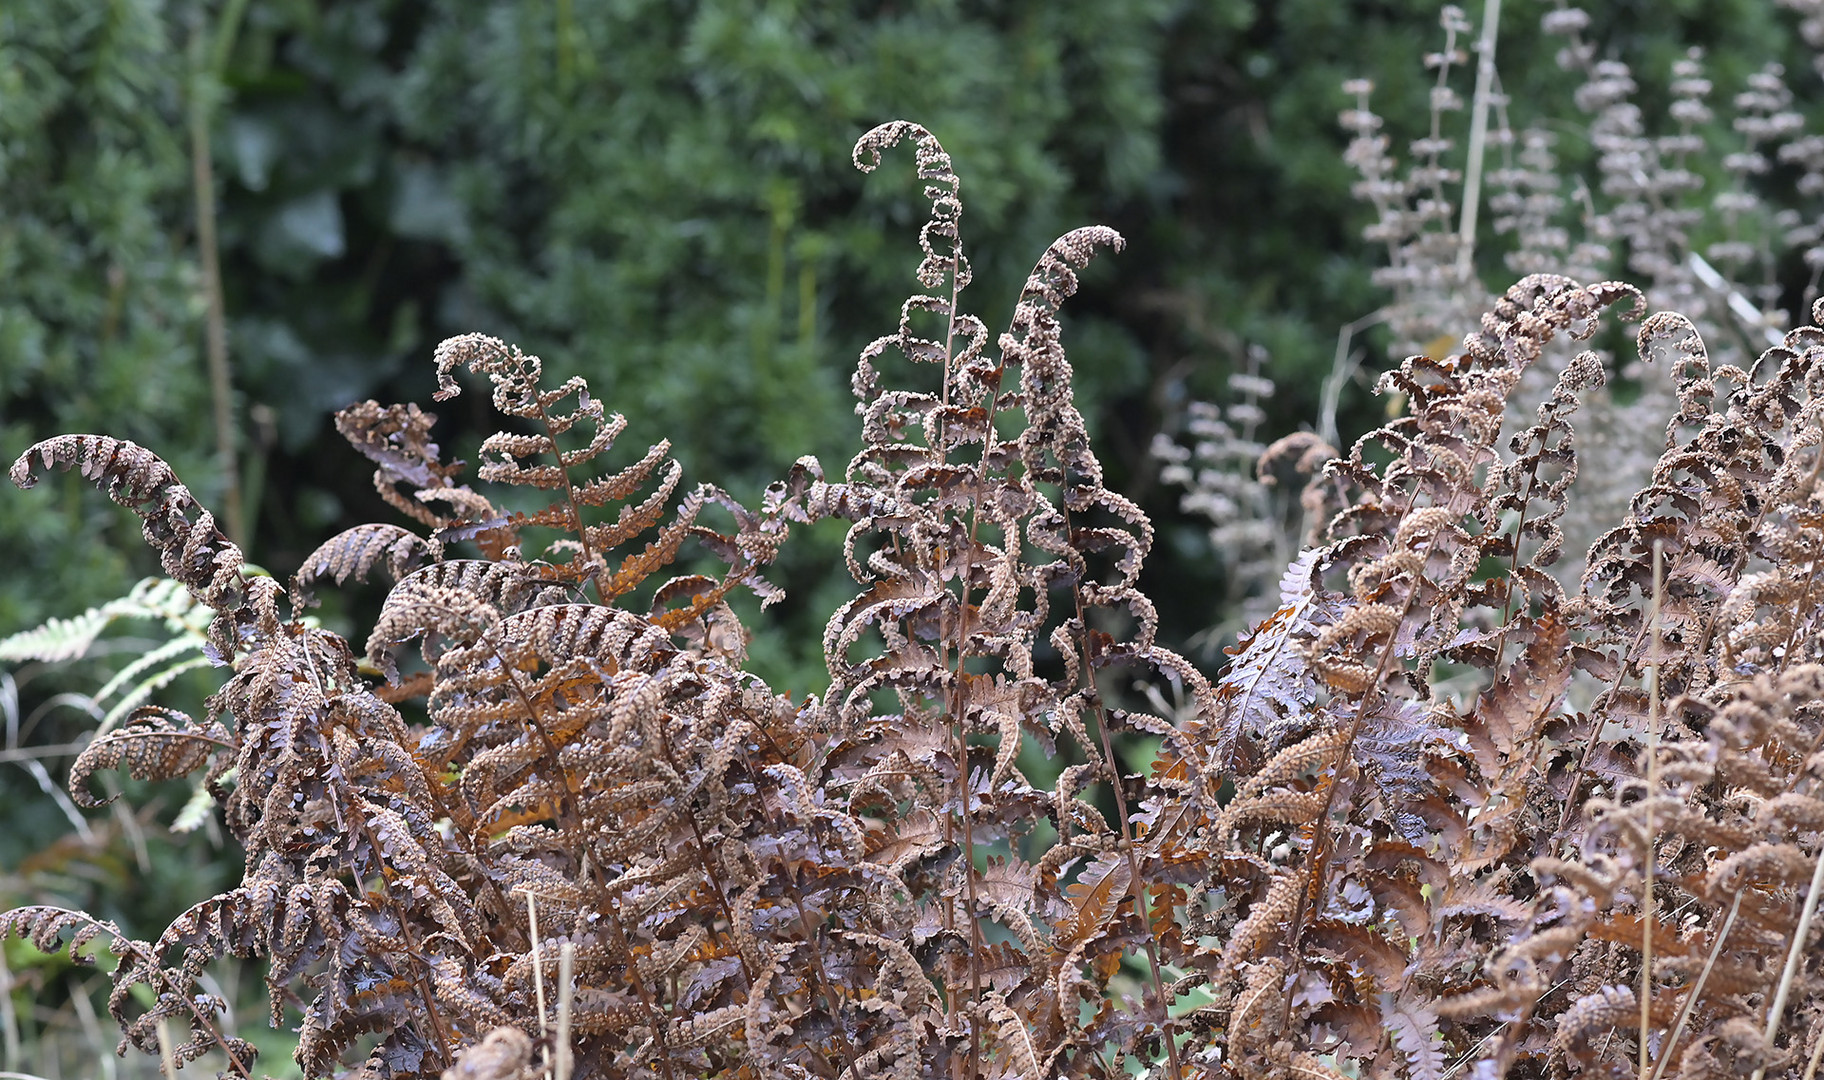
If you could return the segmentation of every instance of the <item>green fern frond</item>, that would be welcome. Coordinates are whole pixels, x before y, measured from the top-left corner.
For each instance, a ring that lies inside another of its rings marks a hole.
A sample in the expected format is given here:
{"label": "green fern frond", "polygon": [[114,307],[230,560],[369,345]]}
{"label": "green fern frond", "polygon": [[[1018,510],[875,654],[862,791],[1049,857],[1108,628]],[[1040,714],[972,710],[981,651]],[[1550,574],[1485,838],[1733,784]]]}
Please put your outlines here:
{"label": "green fern frond", "polygon": [[[199,781],[195,785],[190,796],[170,825],[170,831],[177,833],[189,833],[203,828],[218,803],[206,781]],[[235,770],[231,767],[218,779],[217,783],[225,783],[231,780]]]}
{"label": "green fern frond", "polygon": [[0,639],[0,660],[19,662],[33,660],[57,662],[79,658],[85,654],[112,618],[103,607],[97,607],[73,618],[53,617],[40,626]]}
{"label": "green fern frond", "polygon": [[122,618],[159,619],[172,631],[195,636],[200,643],[210,612],[196,603],[182,584],[170,578],[148,577],[135,584],[128,593],[71,618],[54,617],[37,627],[0,639],[0,661],[60,663],[85,657],[108,626]]}
{"label": "green fern frond", "polygon": [[92,699],[98,707],[116,693],[120,694],[119,700],[109,707],[97,732],[103,734],[111,730],[156,691],[168,685],[185,672],[209,666],[211,661],[202,653],[205,644],[202,638],[178,637],[140,656],[114,676]]}

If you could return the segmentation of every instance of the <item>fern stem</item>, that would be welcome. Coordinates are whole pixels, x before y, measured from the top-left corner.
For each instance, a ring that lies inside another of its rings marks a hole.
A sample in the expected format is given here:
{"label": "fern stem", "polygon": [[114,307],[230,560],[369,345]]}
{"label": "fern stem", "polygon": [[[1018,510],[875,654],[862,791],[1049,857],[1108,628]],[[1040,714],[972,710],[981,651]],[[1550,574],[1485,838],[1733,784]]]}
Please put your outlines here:
{"label": "fern stem", "polygon": [[1582,809],[1577,800],[1583,779],[1588,773],[1589,765],[1601,740],[1602,722],[1600,718],[1602,705],[1616,693],[1627,676],[1630,657],[1638,653],[1651,631],[1651,626],[1644,622],[1629,647],[1623,654],[1613,682],[1605,692],[1597,697],[1591,710],[1592,716],[1596,716],[1576,768],[1572,774],[1570,788],[1566,794],[1560,820],[1553,835],[1562,838],[1573,814]]}
{"label": "fern stem", "polygon": [[992,443],[994,404],[998,394],[998,376],[991,394],[976,494],[971,504],[967,562],[959,574],[960,601],[955,646],[955,664],[948,708],[952,721],[957,768],[958,805],[963,825],[964,852],[963,869],[970,943],[970,989],[971,995],[969,1068],[972,1076],[980,1050],[980,1004],[982,999],[979,956],[984,945],[980,931],[976,879],[972,795],[966,722],[968,699],[966,663],[971,607],[969,578],[978,544],[980,480],[987,468],[988,448]]}
{"label": "fern stem", "polygon": [[[1790,944],[1781,978],[1769,1011],[1764,1041],[1764,1045],[1769,1051],[1773,1049],[1788,998],[1804,955],[1812,921],[1819,905],[1820,893],[1824,891],[1824,846],[1821,846],[1797,926]],[[1754,1072],[1752,1080],[1762,1080],[1765,1070],[1763,1066]]]}
{"label": "fern stem", "polygon": [[352,815],[377,862],[381,878],[387,887],[384,894],[399,918],[400,934],[415,975],[414,981],[424,1002],[427,1020],[446,1066],[455,1065],[455,1051],[445,1031],[436,1002],[435,990],[428,976],[424,953],[413,927],[413,921],[395,897],[392,888],[396,872],[361,808],[357,804]]}
{"label": "fern stem", "polygon": [[[497,645],[490,641],[489,649],[526,711],[525,725],[540,743],[546,766],[562,782],[558,808],[560,829],[578,841],[583,864],[599,890],[603,901],[608,901],[612,894],[608,881],[588,853],[585,823],[571,773],[563,767],[557,748],[540,720],[540,713],[521,681],[517,669],[508,664]],[[652,1023],[662,1073],[666,1080],[675,1080],[665,1030],[667,1021],[665,1013],[647,987],[615,907],[604,902],[600,910],[614,938],[614,943],[625,961],[629,977]],[[573,499],[570,504],[574,514],[576,505]]]}
{"label": "fern stem", "polygon": [[[718,906],[729,925],[731,940],[734,936],[735,916],[727,901],[727,893],[720,876],[708,853],[709,848],[692,805],[685,808],[683,815],[691,827],[697,856],[703,867],[712,889]],[[668,727],[661,727],[661,751],[675,775],[684,775],[670,747]],[[749,988],[754,986],[754,977],[746,956],[736,947],[735,953]]]}
{"label": "fern stem", "polygon": [[[956,793],[963,826],[963,871],[970,944],[970,1044],[966,1068],[973,1076],[980,1053],[980,1003],[982,998],[979,957],[984,944],[980,932],[975,867],[975,849],[971,801],[972,791],[966,721],[968,702],[966,662],[971,607],[970,578],[977,546],[982,479],[986,475],[994,434],[994,417],[1005,367],[1003,360],[988,391],[982,453],[970,506],[967,560],[959,575],[958,590],[960,597],[950,700],[945,704],[951,716],[957,772]],[[946,330],[940,395],[941,409],[935,429],[936,443],[931,449],[936,464],[948,464],[949,452],[946,423],[954,389],[955,343],[962,281],[960,271],[963,259],[959,200],[949,265],[950,292],[946,313]],[[940,545],[937,564],[940,569],[951,561],[947,545]],[[953,843],[953,819],[946,815],[946,845]],[[945,905],[946,927],[954,926],[950,903]]]}
{"label": "fern stem", "polygon": [[12,996],[16,981],[6,960],[4,948],[0,948],[0,1063],[9,1069],[22,1063],[20,1031],[18,1024],[18,1013]]}
{"label": "fern stem", "polygon": [[1521,542],[1523,538],[1527,512],[1530,506],[1537,478],[1536,471],[1528,473],[1526,490],[1519,503],[1519,514],[1515,527],[1513,546],[1507,573],[1507,594],[1504,598],[1501,619],[1501,629],[1497,640],[1494,662],[1490,669],[1495,679],[1499,680],[1508,635],[1507,631],[1514,614],[1513,582],[1517,575]]}
{"label": "fern stem", "polygon": [[795,879],[788,870],[782,867],[789,891],[799,914],[800,926],[806,936],[806,942],[810,950],[820,991],[830,1012],[833,1033],[839,1044],[838,1049],[848,1065],[848,1073],[858,1076],[859,1058],[842,1025],[840,1006],[835,996],[815,930],[806,910]]}
{"label": "fern stem", "polygon": [[[386,887],[384,895],[399,919],[400,933],[415,976],[415,981],[425,1005],[426,1017],[445,1064],[454,1065],[456,1053],[445,1032],[436,1003],[437,998],[429,976],[425,955],[413,930],[413,920],[392,892],[396,871],[361,808],[362,800],[345,789],[352,789],[354,785],[345,778],[329,789],[350,804],[354,822],[368,845]],[[294,641],[303,659],[302,667],[319,702],[328,702],[331,697],[320,673],[306,637],[302,642]],[[340,802],[336,802],[338,827],[346,827],[341,818]],[[306,636],[314,631],[304,630]]]}
{"label": "fern stem", "polygon": [[[1315,896],[1321,901],[1328,858],[1329,822],[1337,791],[1342,787],[1344,765],[1350,760],[1354,745],[1373,699],[1380,695],[1382,682],[1390,671],[1399,630],[1416,607],[1423,571],[1437,545],[1441,530],[1425,542],[1425,556],[1418,563],[1419,568],[1385,647],[1380,650],[1376,668],[1359,701],[1337,760],[1334,779],[1325,787],[1325,798],[1313,825],[1310,859],[1311,876],[1307,887],[1300,891],[1288,929],[1287,941],[1290,957],[1300,958],[1307,903]],[[1281,1028],[1289,1021],[1290,995],[1284,997],[1281,1019]],[[1455,505],[1460,492],[1453,492],[1446,509],[1453,518],[1457,513]]]}
{"label": "fern stem", "polygon": [[[1089,646],[1087,614],[1079,577],[1071,583],[1077,623],[1081,631],[1078,642],[1082,679],[1093,703],[1105,764],[1108,768],[1122,834],[1122,849],[1129,872],[1129,891],[1139,925],[1145,930],[1144,944],[1152,984],[1160,1015],[1160,1025],[1168,1059],[1168,1074],[1172,1080],[1182,1080],[1183,1074],[1175,1038],[1175,1028],[1164,983],[1157,944],[1157,936],[1145,898],[1145,884],[1134,849],[1134,839],[1119,761],[1115,754],[1110,733],[1108,712],[1097,689]],[[1071,535],[1071,514],[1068,498],[1060,498],[1066,536]]]}
{"label": "fern stem", "polygon": [[566,505],[581,548],[585,571],[582,588],[587,589],[588,585],[595,583],[598,599],[602,591],[600,584],[596,581],[597,569],[587,530],[582,518],[581,509],[576,497],[575,488],[568,466],[565,462],[550,418],[542,401],[537,399],[537,390],[533,391],[537,405],[537,415],[545,430],[545,434],[563,481]]}
{"label": "fern stem", "polygon": [[1667,1041],[1663,1045],[1650,1080],[1659,1080],[1667,1062],[1673,1059],[1673,1052],[1690,1016],[1719,957],[1723,946],[1737,917],[1744,891],[1736,889],[1727,915],[1702,969],[1683,1003]]}
{"label": "fern stem", "polygon": [[1663,595],[1663,543],[1655,539],[1653,546],[1653,597],[1649,615],[1654,662],[1649,669],[1649,720],[1646,745],[1647,789],[1643,804],[1645,852],[1643,863],[1644,888],[1641,903],[1642,928],[1641,990],[1639,995],[1640,1017],[1638,1048],[1638,1075],[1643,1080],[1648,1078],[1648,1049],[1651,1012],[1653,950],[1652,932],[1656,920],[1653,889],[1656,852],[1653,824],[1653,801],[1657,796],[1658,781],[1657,761],[1660,697],[1658,656],[1662,640],[1660,618]]}

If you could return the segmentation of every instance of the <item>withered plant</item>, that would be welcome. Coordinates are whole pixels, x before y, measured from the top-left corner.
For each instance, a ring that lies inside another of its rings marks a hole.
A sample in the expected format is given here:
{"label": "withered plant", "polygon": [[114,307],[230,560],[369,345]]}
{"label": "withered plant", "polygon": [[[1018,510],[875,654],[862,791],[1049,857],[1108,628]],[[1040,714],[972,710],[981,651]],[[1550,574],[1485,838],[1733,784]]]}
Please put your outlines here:
{"label": "withered plant", "polygon": [[[1751,366],[1714,365],[1688,319],[1659,313],[1641,323],[1638,349],[1679,387],[1658,467],[1571,585],[1553,575],[1578,468],[1573,415],[1606,375],[1596,352],[1576,355],[1530,423],[1503,438],[1506,399],[1554,338],[1588,339],[1614,305],[1644,314],[1635,288],[1535,274],[1513,287],[1449,356],[1414,356],[1384,379],[1409,407],[1330,465],[1309,505],[1343,504],[1214,683],[1165,646],[1140,578],[1152,527],[1134,504],[1107,488],[1073,399],[1057,311],[1109,229],[1070,232],[1043,254],[998,341],[959,302],[969,282],[957,175],[935,137],[902,121],[866,134],[856,164],[910,139],[929,203],[917,294],[861,357],[853,380],[864,445],[837,480],[806,457],[752,510],[709,485],[686,490],[663,442],[613,473],[599,464],[624,426],[576,379],[545,389],[538,360],[490,337],[456,337],[438,349],[439,399],[456,395],[462,370],[485,376],[510,427],[482,443],[479,480],[550,493],[542,509],[515,512],[460,479],[416,406],[354,405],[337,426],[375,464],[378,491],[419,527],[367,524],[326,542],[285,587],[242,570],[241,554],[156,455],[115,438],[64,435],[27,450],[12,477],[72,466],[141,517],[167,572],[214,612],[209,654],[232,673],[201,720],[150,707],[91,743],[70,776],[78,797],[102,768],[162,779],[203,769],[247,858],[241,886],[200,902],[149,943],[79,912],[31,907],[0,915],[0,930],[76,956],[100,934],[122,958],[110,1007],[132,1046],[189,1060],[220,1046],[237,1076],[255,1065],[199,977],[224,954],[265,960],[274,1023],[300,1025],[298,1064],[308,1077],[1081,1077],[1812,1076],[1824,1045],[1824,983],[1811,942],[1824,870],[1824,660],[1818,654],[1824,331],[1801,327]],[[728,601],[736,589],[777,597],[761,575],[797,522],[848,521],[845,555],[859,591],[827,623],[828,693],[795,703],[744,671],[746,632]],[[301,617],[317,588],[382,575],[394,581],[362,653]],[[1178,692],[1170,718],[1135,709],[1137,682]]]}

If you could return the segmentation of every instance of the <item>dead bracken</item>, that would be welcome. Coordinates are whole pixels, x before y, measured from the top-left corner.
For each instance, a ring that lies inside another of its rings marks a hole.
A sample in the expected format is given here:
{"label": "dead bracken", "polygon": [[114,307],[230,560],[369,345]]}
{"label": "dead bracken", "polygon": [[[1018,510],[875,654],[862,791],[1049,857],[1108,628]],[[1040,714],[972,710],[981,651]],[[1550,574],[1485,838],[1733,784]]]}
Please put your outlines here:
{"label": "dead bracken", "polygon": [[[1824,981],[1806,962],[1820,884],[1824,713],[1819,641],[1824,330],[1798,327],[1750,366],[1714,363],[1690,320],[1662,312],[1639,323],[1639,356],[1671,367],[1679,391],[1657,467],[1571,588],[1553,574],[1578,461],[1573,416],[1605,372],[1592,351],[1572,359],[1529,425],[1502,441],[1506,401],[1548,344],[1646,313],[1635,287],[1534,273],[1507,291],[1456,349],[1412,357],[1383,378],[1407,408],[1316,475],[1307,505],[1333,515],[1216,681],[1155,640],[1158,618],[1139,582],[1153,529],[1134,503],[1107,488],[1075,403],[1057,314],[1095,250],[1122,242],[1105,227],[1072,231],[1043,254],[998,342],[958,302],[969,280],[952,162],[929,131],[898,121],[860,140],[858,165],[909,139],[930,205],[918,282],[895,330],[863,351],[853,381],[864,446],[837,481],[806,457],[753,510],[710,485],[687,489],[663,442],[615,472],[599,464],[625,426],[577,378],[547,390],[538,358],[477,334],[438,348],[439,399],[457,394],[462,369],[485,377],[508,426],[482,443],[479,481],[545,493],[532,511],[467,485],[432,440],[429,413],[363,402],[337,418],[387,499],[423,531],[378,522],[337,535],[306,560],[288,588],[244,570],[241,554],[159,457],[112,437],[71,434],[33,446],[12,468],[16,483],[72,467],[139,514],[167,573],[212,611],[211,652],[232,673],[201,720],[150,707],[88,746],[71,777],[80,798],[97,769],[162,779],[203,769],[247,858],[240,886],[199,902],[151,943],[76,911],[37,907],[0,914],[0,931],[70,952],[105,934],[122,960],[110,1005],[131,1046],[189,1061],[220,1046],[237,1076],[256,1066],[199,978],[222,955],[265,960],[274,1024],[302,1007],[298,1063],[306,1076],[1079,1077],[1495,1076],[1800,1074],[1819,1057]],[[744,670],[747,635],[729,598],[778,595],[762,576],[797,523],[846,520],[854,592],[826,624],[827,694],[794,702]],[[362,651],[302,618],[317,588],[380,576],[394,581]],[[1179,708],[1141,711],[1137,681],[1178,691]]]}

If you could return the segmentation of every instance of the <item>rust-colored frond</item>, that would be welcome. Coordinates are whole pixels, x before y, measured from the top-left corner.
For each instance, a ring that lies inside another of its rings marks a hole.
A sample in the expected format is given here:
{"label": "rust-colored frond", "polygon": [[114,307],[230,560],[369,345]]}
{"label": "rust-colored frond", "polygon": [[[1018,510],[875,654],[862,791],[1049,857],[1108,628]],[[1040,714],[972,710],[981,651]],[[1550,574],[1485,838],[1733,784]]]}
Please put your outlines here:
{"label": "rust-colored frond", "polygon": [[125,768],[134,779],[153,781],[172,779],[192,773],[216,753],[237,751],[228,729],[215,720],[199,725],[188,717],[168,709],[148,706],[137,709],[125,724],[98,737],[85,748],[71,767],[69,787],[77,803],[94,808],[113,799],[94,799],[88,788],[89,777],[98,770]]}
{"label": "rust-colored frond", "polygon": [[1111,919],[1118,917],[1120,906],[1128,895],[1131,882],[1129,863],[1116,852],[1108,852],[1096,857],[1082,871],[1077,881],[1066,887],[1064,893],[1069,908],[1056,945],[1061,951],[1071,952],[1079,949],[1103,933]]}
{"label": "rust-colored frond", "polygon": [[909,137],[915,142],[915,162],[918,178],[927,182],[925,193],[931,204],[930,220],[920,229],[919,243],[924,256],[916,275],[923,288],[937,290],[949,282],[956,293],[968,286],[972,273],[962,252],[959,222],[961,214],[960,181],[953,169],[951,158],[934,136],[919,124],[901,120],[879,125],[862,136],[851,151],[854,164],[863,173],[878,169],[881,153]]}
{"label": "rust-colored frond", "polygon": [[1226,770],[1245,769],[1264,754],[1273,754],[1305,734],[1316,719],[1313,708],[1321,689],[1306,663],[1306,654],[1321,625],[1335,618],[1316,579],[1323,550],[1312,548],[1288,568],[1281,584],[1281,607],[1228,651],[1233,658],[1214,688],[1220,718],[1213,730],[1202,734],[1210,741],[1217,766]]}
{"label": "rust-colored frond", "polygon": [[[588,527],[585,534],[591,546],[604,551],[621,545],[656,525],[664,516],[667,504],[682,477],[682,466],[674,461],[669,464],[656,489],[639,504],[630,504],[622,507],[613,523]],[[694,507],[680,508],[678,519],[688,529],[689,519],[694,519]]]}
{"label": "rust-colored frond", "polygon": [[399,526],[382,523],[374,523],[348,529],[322,544],[306,558],[293,579],[293,592],[301,596],[309,596],[315,583],[327,577],[339,585],[352,578],[364,582],[376,567],[383,566],[395,580],[403,578],[422,563],[437,558],[439,551],[436,545]]}
{"label": "rust-colored frond", "polygon": [[[669,440],[662,440],[649,448],[647,454],[638,461],[608,476],[596,478],[578,486],[576,490],[576,499],[582,505],[601,506],[628,498],[644,485],[661,462],[667,461],[670,450]],[[626,422],[618,414],[613,417],[607,429],[611,436],[618,435]],[[681,472],[681,467],[672,462],[670,467]]]}
{"label": "rust-colored frond", "polygon": [[242,555],[161,458],[132,442],[98,435],[64,435],[37,443],[15,460],[10,471],[11,480],[22,489],[36,485],[38,469],[79,469],[84,478],[99,486],[113,501],[132,510],[142,519],[145,539],[158,553],[165,572],[188,587],[197,600],[218,611],[233,610],[245,599],[245,585],[241,573]]}
{"label": "rust-colored frond", "polygon": [[355,449],[378,465],[374,475],[374,488],[389,505],[422,524],[435,527],[449,526],[453,519],[437,512],[436,504],[447,504],[459,520],[482,521],[498,516],[485,498],[452,480],[462,469],[461,463],[445,464],[439,460],[440,447],[429,439],[436,417],[413,404],[382,406],[370,399],[337,412],[336,427]]}
{"label": "rust-colored frond", "polygon": [[[321,582],[391,577],[361,663],[347,641],[286,609],[278,582],[252,574],[162,461],[127,442],[71,435],[28,451],[13,476],[73,466],[139,515],[171,573],[221,613],[211,634],[227,678],[203,722],[153,708],[94,741],[70,774],[81,802],[100,768],[158,780],[201,768],[246,861],[239,885],[188,908],[152,944],[120,941],[112,1007],[130,1045],[155,1048],[159,1021],[184,1021],[183,1059],[217,1045],[241,1056],[201,973],[225,955],[264,960],[275,1021],[300,1014],[296,1061],[305,1076],[921,1077],[1244,1078],[1801,1075],[1819,1054],[1824,980],[1810,959],[1824,879],[1824,581],[1824,328],[1798,327],[1754,362],[1726,360],[1708,321],[1665,312],[1644,320],[1628,378],[1664,378],[1676,400],[1655,465],[1572,580],[1571,519],[1586,484],[1605,360],[1578,345],[1642,298],[1634,287],[1534,273],[1494,300],[1481,320],[1381,376],[1390,418],[1314,478],[1308,506],[1336,511],[1285,571],[1276,607],[1241,636],[1217,682],[1169,647],[1143,575],[1156,532],[1138,503],[1110,489],[1077,403],[1059,313],[1093,254],[1122,240],[1100,226],[1065,234],[1041,256],[999,338],[960,307],[969,277],[955,164],[928,130],[897,121],[859,140],[858,166],[909,140],[928,209],[915,288],[853,368],[861,447],[834,482],[805,457],[750,510],[716,486],[689,486],[663,440],[616,468],[605,457],[632,426],[573,378],[547,388],[541,360],[491,336],[452,337],[437,349],[438,398],[454,396],[462,367],[487,379],[504,426],[481,442],[480,479],[522,487],[509,510],[458,484],[416,407],[355,406],[338,419],[389,502],[428,529],[362,525],[324,543],[297,572],[294,608]],[[795,524],[842,519],[852,587],[823,624],[828,683],[794,700],[747,671],[749,641],[734,590],[778,598],[762,577]],[[49,908],[0,915],[0,930],[79,955],[112,925]],[[1308,434],[1267,451],[1309,469],[1328,453]]]}
{"label": "rust-colored frond", "polygon": [[[738,584],[753,589],[765,604],[777,599],[779,591],[758,576],[757,569],[775,557],[789,520],[775,509],[754,516],[719,489],[704,484],[672,505],[682,477],[682,466],[669,458],[669,441],[653,444],[642,458],[612,474],[589,479],[578,473],[609,449],[628,424],[623,415],[607,413],[579,377],[550,390],[541,388],[542,361],[492,337],[469,335],[444,341],[438,350],[439,400],[459,393],[454,370],[464,366],[492,380],[494,406],[504,414],[536,425],[538,433],[496,432],[482,442],[480,478],[553,492],[559,497],[546,507],[482,522],[470,528],[442,531],[440,538],[451,541],[476,530],[477,538],[504,550],[528,529],[553,529],[568,534],[549,545],[547,558],[561,552],[569,557],[551,576],[585,588],[592,584],[601,602],[611,603],[640,587],[656,572],[676,561],[685,541],[696,538],[731,567],[716,595],[686,614],[668,617],[675,630],[716,608],[724,594]],[[712,502],[726,508],[737,519],[738,531],[729,537],[697,525],[697,516]],[[654,486],[639,502],[624,502],[611,522],[590,522],[583,511],[630,499],[650,482]],[[609,554],[656,530],[644,547],[612,563]],[[566,450],[564,437],[579,430],[587,433],[586,445]]]}

